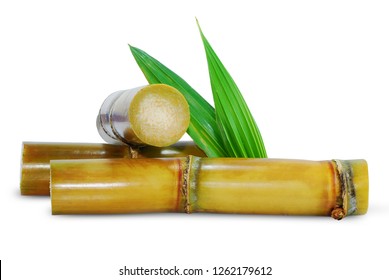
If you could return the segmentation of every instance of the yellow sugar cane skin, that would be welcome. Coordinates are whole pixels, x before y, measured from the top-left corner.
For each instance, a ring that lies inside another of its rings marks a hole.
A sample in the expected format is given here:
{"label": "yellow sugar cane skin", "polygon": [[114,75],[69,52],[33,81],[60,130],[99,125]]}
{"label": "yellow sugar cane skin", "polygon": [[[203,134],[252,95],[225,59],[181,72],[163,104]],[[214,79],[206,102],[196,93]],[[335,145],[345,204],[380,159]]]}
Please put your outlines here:
{"label": "yellow sugar cane skin", "polygon": [[177,157],[189,155],[206,156],[193,142],[183,141],[170,146],[161,148],[149,146],[139,147],[131,147],[127,145],[117,145],[93,143],[54,143],[24,142],[22,146],[21,174],[20,183],[20,190],[22,195],[50,195],[50,160],[67,159],[86,159],[109,158],[120,158]]}
{"label": "yellow sugar cane skin", "polygon": [[[156,160],[145,159],[139,160],[127,160],[109,159],[107,160],[80,160],[81,164],[70,161],[61,161],[53,162],[51,171],[52,185],[51,191],[52,199],[53,213],[124,213],[147,212],[171,212],[177,210],[177,200],[180,190],[177,186],[179,185],[180,159],[166,160],[162,159]],[[155,174],[158,176],[149,176]]]}
{"label": "yellow sugar cane skin", "polygon": [[[153,159],[119,159],[101,160],[51,161],[51,193],[53,214],[76,214],[166,212],[202,212],[225,213],[300,215],[325,215],[340,219],[347,215],[362,214],[366,213],[368,205],[368,186],[367,163],[363,160],[341,161],[313,161],[269,159],[203,158],[189,156],[185,158]],[[342,177],[349,178],[347,187]]]}
{"label": "yellow sugar cane skin", "polygon": [[48,143],[24,142],[22,146],[21,172],[20,185],[21,195],[49,195],[50,164],[50,160],[59,159],[63,159],[92,158],[90,159],[111,157],[112,158],[121,158],[130,156],[130,152],[128,147],[123,145],[96,144],[86,143]]}

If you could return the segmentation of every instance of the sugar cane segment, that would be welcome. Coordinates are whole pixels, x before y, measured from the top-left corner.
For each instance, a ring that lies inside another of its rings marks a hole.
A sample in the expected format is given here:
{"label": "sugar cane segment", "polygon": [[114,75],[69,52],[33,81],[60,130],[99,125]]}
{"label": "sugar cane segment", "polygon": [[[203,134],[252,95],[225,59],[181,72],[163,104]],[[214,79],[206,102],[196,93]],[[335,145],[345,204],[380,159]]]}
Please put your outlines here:
{"label": "sugar cane segment", "polygon": [[160,212],[200,212],[256,214],[303,215],[324,215],[340,219],[347,215],[366,214],[368,206],[368,177],[367,164],[364,160],[336,161],[314,161],[262,159],[216,158],[202,158],[189,156],[182,158],[148,159],[109,159],[95,160],[51,161],[51,197],[53,214],[98,214]]}
{"label": "sugar cane segment", "polygon": [[176,89],[170,86],[163,84],[154,84],[133,89],[118,91],[112,94],[106,99],[101,107],[97,120],[97,128],[102,138],[109,143],[123,143],[135,145],[149,145],[159,147],[169,146],[177,142],[184,134],[189,126],[190,118],[189,107],[187,102],[183,95]]}
{"label": "sugar cane segment", "polygon": [[183,141],[170,146],[161,148],[148,146],[140,147],[133,147],[126,145],[118,145],[91,143],[54,143],[24,142],[22,146],[21,174],[20,183],[20,190],[22,195],[50,195],[50,160],[62,159],[66,160],[73,159],[86,159],[109,158],[133,158],[156,157],[180,157],[189,155],[206,156],[193,142]]}

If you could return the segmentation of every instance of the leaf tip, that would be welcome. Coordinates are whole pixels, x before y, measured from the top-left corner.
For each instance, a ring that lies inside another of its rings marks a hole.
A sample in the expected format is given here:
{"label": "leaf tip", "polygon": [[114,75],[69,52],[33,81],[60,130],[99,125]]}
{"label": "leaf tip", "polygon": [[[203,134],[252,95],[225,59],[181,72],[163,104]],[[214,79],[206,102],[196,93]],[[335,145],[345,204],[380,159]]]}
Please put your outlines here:
{"label": "leaf tip", "polygon": [[135,55],[135,54],[140,52],[140,49],[137,48],[130,44],[128,44],[129,48],[131,52],[131,53]]}
{"label": "leaf tip", "polygon": [[197,26],[202,37],[204,36],[200,25],[198,20],[197,17],[195,17]]}

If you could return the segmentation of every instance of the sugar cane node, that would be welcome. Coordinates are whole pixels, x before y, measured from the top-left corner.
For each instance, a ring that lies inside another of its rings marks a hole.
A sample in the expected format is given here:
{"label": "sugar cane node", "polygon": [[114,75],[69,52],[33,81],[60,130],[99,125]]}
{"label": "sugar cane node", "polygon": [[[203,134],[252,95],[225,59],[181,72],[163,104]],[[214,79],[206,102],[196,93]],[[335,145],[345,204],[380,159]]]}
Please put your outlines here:
{"label": "sugar cane node", "polygon": [[201,160],[201,157],[191,155],[187,155],[183,164],[183,181],[181,191],[183,198],[183,208],[185,213],[190,214],[196,212],[197,198],[197,182],[198,174],[200,169],[199,165]]}
{"label": "sugar cane node", "polygon": [[356,187],[354,183],[354,179],[353,162],[351,161],[333,159],[336,167],[336,172],[339,180],[340,186],[340,193],[339,191],[336,201],[336,205],[330,215],[335,219],[339,220],[347,215],[351,215],[358,211],[357,199],[356,194]]}
{"label": "sugar cane node", "polygon": [[181,189],[181,193],[183,197],[184,210],[188,215],[190,212],[190,206],[189,187],[189,178],[191,162],[191,157],[189,156],[187,156],[185,162],[184,160],[182,169],[183,171],[183,175],[182,177],[183,181]]}
{"label": "sugar cane node", "polygon": [[139,149],[138,149],[134,147],[128,146],[129,147],[129,151],[131,155],[131,158],[138,158],[139,156]]}

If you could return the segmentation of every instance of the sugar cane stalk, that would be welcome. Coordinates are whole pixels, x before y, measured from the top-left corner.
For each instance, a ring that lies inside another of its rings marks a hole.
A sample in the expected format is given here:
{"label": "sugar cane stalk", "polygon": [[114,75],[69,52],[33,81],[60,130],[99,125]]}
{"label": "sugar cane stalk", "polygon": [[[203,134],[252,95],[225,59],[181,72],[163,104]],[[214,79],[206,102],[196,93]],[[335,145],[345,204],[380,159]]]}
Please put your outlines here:
{"label": "sugar cane stalk", "polygon": [[50,143],[24,142],[22,146],[21,174],[20,183],[20,190],[22,195],[50,195],[50,160],[62,159],[66,160],[73,159],[87,159],[110,158],[127,158],[180,157],[189,155],[206,156],[193,142],[186,141],[182,141],[171,146],[162,148],[149,146],[137,147],[126,145],[118,145],[91,143]]}
{"label": "sugar cane stalk", "polygon": [[300,160],[224,158],[202,158],[190,156],[182,158],[148,159],[111,159],[95,160],[51,161],[51,197],[53,214],[97,214],[159,212],[202,212],[225,213],[298,215],[322,215],[340,219],[346,216],[366,213],[368,205],[368,184],[367,163],[363,160],[304,161]]}

